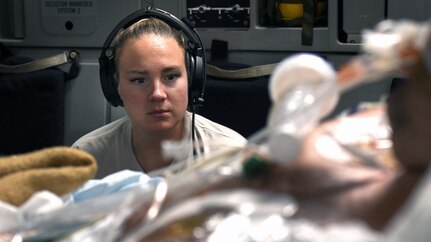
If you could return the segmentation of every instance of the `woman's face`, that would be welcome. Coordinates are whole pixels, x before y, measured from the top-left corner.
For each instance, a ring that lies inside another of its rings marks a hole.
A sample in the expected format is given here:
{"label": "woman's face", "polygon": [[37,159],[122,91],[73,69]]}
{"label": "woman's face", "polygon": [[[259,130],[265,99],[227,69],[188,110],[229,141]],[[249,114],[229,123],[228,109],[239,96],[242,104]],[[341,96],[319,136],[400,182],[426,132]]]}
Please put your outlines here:
{"label": "woman's face", "polygon": [[182,128],[182,123],[188,102],[188,87],[187,74],[185,64],[185,53],[183,48],[178,44],[174,38],[150,34],[134,39],[128,40],[125,44],[119,56],[117,73],[119,78],[118,90],[123,102],[125,108],[135,128],[141,129],[147,132],[153,132],[166,131],[175,128]]}

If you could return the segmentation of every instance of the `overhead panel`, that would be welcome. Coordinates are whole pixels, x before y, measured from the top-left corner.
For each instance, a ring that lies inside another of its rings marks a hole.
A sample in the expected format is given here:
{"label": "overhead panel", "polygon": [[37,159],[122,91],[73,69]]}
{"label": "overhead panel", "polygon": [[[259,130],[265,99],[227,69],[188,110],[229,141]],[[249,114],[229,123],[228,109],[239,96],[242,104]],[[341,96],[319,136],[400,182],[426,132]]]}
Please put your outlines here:
{"label": "overhead panel", "polygon": [[[1,1],[0,8],[1,17],[0,18],[0,41],[8,45],[13,46],[52,47],[76,47],[99,48],[103,45],[104,41],[110,32],[119,21],[131,13],[143,7],[142,5],[148,1],[136,0],[12,0],[10,1]],[[4,21],[3,13],[7,13],[7,18],[17,20],[15,21]],[[6,8],[11,10],[5,11]]]}
{"label": "overhead panel", "polygon": [[208,0],[204,1],[194,0],[187,0],[187,15],[188,19],[194,23],[196,27],[201,28],[233,28],[246,29],[250,28],[250,0],[238,0],[234,1],[230,0],[226,0],[212,1]]}

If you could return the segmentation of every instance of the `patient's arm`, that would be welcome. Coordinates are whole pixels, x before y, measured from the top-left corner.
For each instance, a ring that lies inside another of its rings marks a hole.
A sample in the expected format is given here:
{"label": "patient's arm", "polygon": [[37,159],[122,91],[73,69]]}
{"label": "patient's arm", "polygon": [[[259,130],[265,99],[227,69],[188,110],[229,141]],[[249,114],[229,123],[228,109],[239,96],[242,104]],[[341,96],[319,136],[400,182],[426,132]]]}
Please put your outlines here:
{"label": "patient's arm", "polygon": [[[300,208],[296,216],[304,216],[323,223],[331,221],[337,221],[345,219],[359,219],[363,220],[375,229],[382,229],[404,202],[420,177],[420,173],[411,173],[398,169],[382,169],[371,167],[357,161],[358,158],[352,156],[350,161],[345,156],[342,160],[322,154],[316,146],[319,139],[339,123],[341,119],[336,119],[322,124],[305,138],[301,155],[296,161],[290,164],[284,164],[268,162],[266,170],[258,177],[252,179],[243,177],[226,180],[212,189],[225,189],[235,187],[246,187],[292,194],[299,202]],[[373,110],[356,114],[353,118],[363,115],[372,115],[385,110]]]}

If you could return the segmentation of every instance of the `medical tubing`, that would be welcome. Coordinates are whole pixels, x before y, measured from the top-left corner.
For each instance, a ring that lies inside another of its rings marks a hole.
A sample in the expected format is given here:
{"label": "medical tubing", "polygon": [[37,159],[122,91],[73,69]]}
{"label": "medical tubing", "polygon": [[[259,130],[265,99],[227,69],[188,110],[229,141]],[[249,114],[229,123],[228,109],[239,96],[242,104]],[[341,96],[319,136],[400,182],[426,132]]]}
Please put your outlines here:
{"label": "medical tubing", "polygon": [[[330,99],[338,96],[337,88],[333,82],[323,82],[319,88],[313,88],[306,84],[302,84],[290,90],[280,102],[274,108],[274,112],[280,112],[273,119],[275,122],[271,127],[269,142],[270,152],[272,160],[280,162],[290,162],[298,157],[302,144],[302,137],[311,130],[316,127],[322,117],[326,116],[334,107],[331,103]],[[297,108],[290,110],[286,107],[293,102],[297,102],[301,104]]]}
{"label": "medical tubing", "polygon": [[[332,112],[338,100],[338,88],[335,82],[335,72],[329,64],[317,56],[309,54],[302,54],[287,58],[285,62],[280,64],[280,68],[276,68],[272,85],[270,90],[277,93],[272,93],[273,103],[268,122],[268,137],[269,155],[272,161],[279,162],[289,162],[296,159],[301,149],[303,136],[318,125],[321,118]],[[277,89],[277,87],[283,88],[284,90]],[[301,73],[306,73],[306,75],[301,75]]]}

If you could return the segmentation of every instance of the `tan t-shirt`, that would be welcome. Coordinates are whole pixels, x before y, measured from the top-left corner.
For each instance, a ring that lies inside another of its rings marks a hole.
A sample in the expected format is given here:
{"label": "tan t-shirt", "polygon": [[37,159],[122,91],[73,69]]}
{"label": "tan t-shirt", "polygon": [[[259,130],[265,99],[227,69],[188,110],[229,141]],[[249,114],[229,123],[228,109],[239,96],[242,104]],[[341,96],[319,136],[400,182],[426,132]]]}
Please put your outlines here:
{"label": "tan t-shirt", "polygon": [[[99,179],[116,172],[127,169],[137,171],[142,171],[134,154],[131,141],[132,126],[129,117],[124,117],[93,131],[85,135],[76,141],[72,146],[85,151],[93,155],[98,162],[98,170],[95,178]],[[208,154],[221,148],[244,146],[248,140],[235,131],[199,115],[195,114],[195,133],[194,152],[199,157]],[[184,141],[191,142],[191,130],[192,114],[186,111],[185,120],[186,120]],[[187,157],[193,157],[193,150],[191,147]]]}

